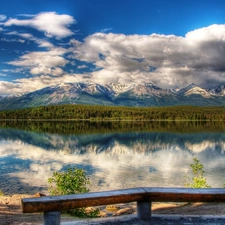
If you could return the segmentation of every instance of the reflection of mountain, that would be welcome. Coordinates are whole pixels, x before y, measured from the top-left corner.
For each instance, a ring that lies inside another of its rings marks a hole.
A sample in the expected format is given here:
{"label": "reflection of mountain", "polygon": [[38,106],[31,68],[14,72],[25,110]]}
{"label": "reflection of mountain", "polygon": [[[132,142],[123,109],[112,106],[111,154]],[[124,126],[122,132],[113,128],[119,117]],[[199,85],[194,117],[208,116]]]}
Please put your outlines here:
{"label": "reflection of mountain", "polygon": [[47,179],[51,176],[54,171],[62,171],[69,166],[73,166],[84,168],[89,176],[92,184],[91,189],[93,191],[108,190],[141,186],[162,186],[169,187],[182,186],[184,175],[190,173],[190,165],[193,155],[196,155],[204,165],[209,182],[214,187],[222,187],[224,180],[224,176],[225,166],[224,162],[225,156],[225,133],[220,132],[214,133],[210,132],[187,134],[164,132],[133,132],[92,134],[78,135],[64,135],[45,133],[41,133],[12,129],[6,129],[0,128],[0,189],[5,193],[11,194],[16,193],[24,193],[24,187],[27,193],[33,194],[33,191],[46,191],[47,187]]}
{"label": "reflection of mountain", "polygon": [[164,133],[135,132],[131,133],[117,133],[80,135],[62,135],[42,133],[37,133],[12,129],[0,129],[0,135],[2,139],[15,141],[19,141],[49,150],[59,151],[64,154],[98,154],[103,152],[107,154],[124,154],[131,152],[149,154],[157,151],[169,149],[184,150],[197,153],[210,149],[215,151],[224,152],[225,150],[225,133],[204,133],[186,134]]}

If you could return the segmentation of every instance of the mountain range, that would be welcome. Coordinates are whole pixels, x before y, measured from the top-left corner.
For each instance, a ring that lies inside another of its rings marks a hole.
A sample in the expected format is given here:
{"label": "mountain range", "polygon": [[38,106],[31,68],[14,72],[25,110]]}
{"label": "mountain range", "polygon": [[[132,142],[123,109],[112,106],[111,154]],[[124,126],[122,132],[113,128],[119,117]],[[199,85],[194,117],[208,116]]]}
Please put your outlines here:
{"label": "mountain range", "polygon": [[205,89],[193,84],[181,89],[164,89],[154,85],[153,83],[135,84],[126,84],[110,83],[103,85],[92,83],[64,83],[48,87],[18,96],[0,96],[0,110],[17,109],[30,107],[43,106],[55,104],[82,104],[97,105],[138,106],[142,107],[149,106],[171,106],[182,105],[205,106],[225,106],[225,84],[212,89]]}

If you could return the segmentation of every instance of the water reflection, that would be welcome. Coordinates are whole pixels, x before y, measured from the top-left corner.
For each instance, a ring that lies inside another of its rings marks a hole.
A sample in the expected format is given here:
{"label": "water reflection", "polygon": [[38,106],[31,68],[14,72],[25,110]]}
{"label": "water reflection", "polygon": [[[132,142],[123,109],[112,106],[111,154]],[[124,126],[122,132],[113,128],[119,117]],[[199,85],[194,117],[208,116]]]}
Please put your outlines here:
{"label": "water reflection", "polygon": [[[131,123],[127,124],[116,123],[102,127],[98,124],[93,127],[82,122],[86,128],[77,123],[70,123],[69,132],[65,130],[65,122],[61,132],[57,122],[47,123],[37,122],[43,124],[39,126],[35,123],[24,124],[21,122],[18,127],[21,129],[13,128],[12,124],[2,124],[0,131],[0,190],[6,193],[33,193],[37,191],[47,191],[47,179],[52,175],[53,171],[64,171],[68,165],[76,166],[85,169],[90,177],[92,185],[90,189],[93,191],[143,186],[169,186],[178,187],[183,186],[183,181],[184,175],[190,173],[189,165],[192,161],[193,155],[197,156],[204,165],[207,178],[212,187],[222,187],[224,181],[225,163],[224,165],[225,153],[225,135],[221,130],[223,126],[218,125],[214,123],[212,126],[214,130],[218,126],[219,128],[218,132],[209,132],[208,127],[205,123],[203,127],[195,126],[195,133],[191,132],[186,133],[180,129],[188,123],[176,125],[166,124],[162,127],[158,124],[151,124],[147,126],[146,123],[141,127],[136,126],[136,131],[132,130],[134,127]],[[43,132],[44,129],[48,129],[48,132]],[[170,128],[173,132],[165,130]],[[186,129],[192,130],[193,126]],[[78,124],[81,131],[79,134]],[[115,129],[119,129],[124,128],[120,131]],[[177,126],[177,132],[174,130]]]}

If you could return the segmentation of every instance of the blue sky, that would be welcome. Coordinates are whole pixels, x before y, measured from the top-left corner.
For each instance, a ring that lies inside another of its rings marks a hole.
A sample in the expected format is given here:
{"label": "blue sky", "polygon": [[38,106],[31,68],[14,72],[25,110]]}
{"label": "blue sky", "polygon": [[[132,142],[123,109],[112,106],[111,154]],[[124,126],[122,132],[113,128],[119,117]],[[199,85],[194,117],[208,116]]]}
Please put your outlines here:
{"label": "blue sky", "polygon": [[48,86],[66,82],[87,82],[103,84],[111,82],[122,84],[152,82],[156,85],[163,88],[181,88],[193,83],[205,88],[210,88],[225,84],[225,0],[219,0],[210,1],[176,0],[171,1],[163,0],[64,0],[9,0],[1,2],[0,15],[0,95],[19,94],[36,90]]}

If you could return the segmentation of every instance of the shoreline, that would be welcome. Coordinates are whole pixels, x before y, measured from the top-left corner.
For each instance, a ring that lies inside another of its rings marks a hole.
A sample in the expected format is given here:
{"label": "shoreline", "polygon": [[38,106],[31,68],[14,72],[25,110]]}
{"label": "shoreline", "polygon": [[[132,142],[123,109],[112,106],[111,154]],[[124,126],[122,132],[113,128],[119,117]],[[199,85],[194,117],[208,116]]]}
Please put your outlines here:
{"label": "shoreline", "polygon": [[[30,224],[35,225],[43,223],[43,213],[32,213],[34,214],[27,213],[23,214],[21,211],[21,206],[20,204],[21,198],[26,198],[35,197],[34,195],[22,194],[15,194],[10,196],[0,196],[0,215],[1,225],[19,225],[17,224],[29,225]],[[218,216],[225,215],[225,203],[196,203],[192,204],[184,203],[152,203],[152,214],[175,215],[209,215]],[[136,214],[136,204],[134,201],[133,203],[123,204],[119,204],[108,206],[108,209],[116,206],[117,207],[116,211],[112,209],[111,211],[107,210],[107,206],[101,206],[95,208],[99,208],[101,212],[100,217],[114,217],[119,216]],[[66,214],[62,214],[61,219],[62,222],[76,221],[81,219],[80,218],[72,217]],[[89,207],[90,209],[93,207]]]}

